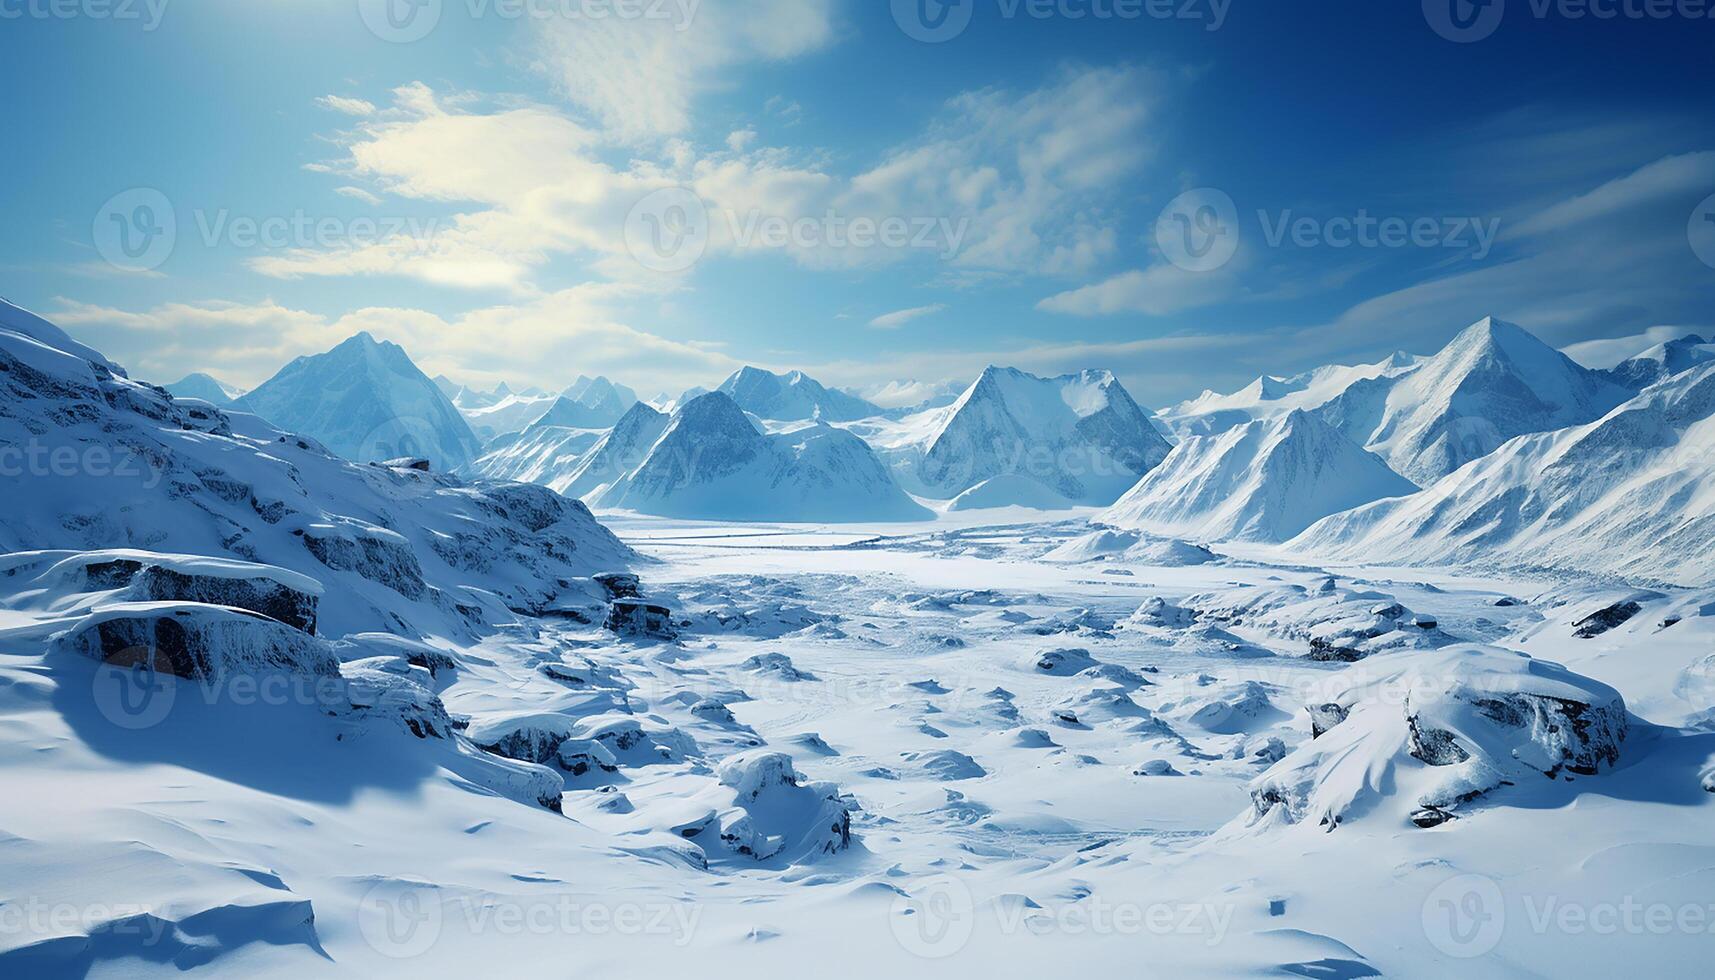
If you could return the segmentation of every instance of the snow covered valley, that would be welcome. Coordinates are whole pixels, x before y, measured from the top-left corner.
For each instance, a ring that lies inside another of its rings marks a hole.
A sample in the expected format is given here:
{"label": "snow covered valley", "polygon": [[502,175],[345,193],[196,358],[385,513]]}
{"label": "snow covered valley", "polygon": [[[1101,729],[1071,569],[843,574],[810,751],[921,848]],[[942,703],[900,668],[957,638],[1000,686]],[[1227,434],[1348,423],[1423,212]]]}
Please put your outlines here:
{"label": "snow covered valley", "polygon": [[[1709,839],[1715,595],[1377,570],[1319,571],[1215,553],[1213,560],[1090,547],[1085,522],[816,527],[682,523],[634,516],[608,523],[640,556],[633,566],[646,601],[669,608],[672,638],[611,633],[589,609],[525,616],[482,638],[350,639],[372,666],[354,677],[415,679],[442,704],[357,710],[313,698],[163,676],[150,699],[96,658],[17,641],[44,619],[69,620],[94,602],[70,570],[11,574],[0,670],[0,752],[7,975],[153,975],[203,963],[225,976],[481,975],[490,972],[758,975],[935,975],[1089,968],[1155,975],[1502,976],[1613,973],[1647,962],[1657,975],[1693,975],[1707,958],[1715,919],[1715,849]],[[532,772],[563,782],[558,813],[518,791]],[[1420,798],[1448,782],[1480,793],[1437,797],[1443,820],[1419,828]],[[1638,611],[1592,638],[1592,614],[1630,599]],[[448,730],[422,738],[394,717],[446,718]],[[1531,653],[1538,670],[1514,670],[1504,649]]]}

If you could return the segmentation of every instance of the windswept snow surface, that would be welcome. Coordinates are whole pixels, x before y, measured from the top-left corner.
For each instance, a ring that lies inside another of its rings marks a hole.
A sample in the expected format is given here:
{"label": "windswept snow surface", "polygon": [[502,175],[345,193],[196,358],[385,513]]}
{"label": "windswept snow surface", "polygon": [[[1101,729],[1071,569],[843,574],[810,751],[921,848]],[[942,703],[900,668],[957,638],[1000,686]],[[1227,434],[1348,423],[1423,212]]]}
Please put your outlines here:
{"label": "windswept snow surface", "polygon": [[402,348],[361,332],[324,354],[298,358],[244,398],[248,409],[281,428],[311,436],[336,453],[355,462],[384,461],[404,457],[426,457],[438,470],[452,471],[476,457],[480,445],[467,422],[439,388],[415,366]]}
{"label": "windswept snow surface", "polygon": [[1296,410],[1285,415],[1243,424],[1215,436],[1189,436],[1110,509],[1095,518],[1102,523],[1206,540],[1281,541],[1293,537],[1319,519],[1375,500],[1414,493],[1417,487],[1313,414]]}

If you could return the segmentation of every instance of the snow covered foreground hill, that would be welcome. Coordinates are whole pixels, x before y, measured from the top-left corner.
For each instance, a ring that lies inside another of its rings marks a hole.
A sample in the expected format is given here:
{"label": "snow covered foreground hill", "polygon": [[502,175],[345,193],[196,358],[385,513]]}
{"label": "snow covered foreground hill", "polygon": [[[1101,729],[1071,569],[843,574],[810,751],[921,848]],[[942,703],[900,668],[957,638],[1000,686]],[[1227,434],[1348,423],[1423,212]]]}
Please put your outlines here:
{"label": "snow covered foreground hill", "polygon": [[1520,437],[1412,496],[1378,502],[1325,519],[1291,542],[1288,549],[1335,559],[1427,563],[1454,561],[1500,567],[1574,570],[1694,586],[1715,584],[1715,417],[1715,364],[1707,363],[1650,388],[1593,423]]}
{"label": "snow covered foreground hill", "polygon": [[466,464],[479,453],[480,444],[467,422],[438,386],[422,373],[398,345],[375,341],[368,333],[359,333],[324,354],[297,358],[245,398],[246,409],[287,430],[310,435],[337,454],[356,462],[382,461],[403,457],[426,457],[439,469],[449,471]]}

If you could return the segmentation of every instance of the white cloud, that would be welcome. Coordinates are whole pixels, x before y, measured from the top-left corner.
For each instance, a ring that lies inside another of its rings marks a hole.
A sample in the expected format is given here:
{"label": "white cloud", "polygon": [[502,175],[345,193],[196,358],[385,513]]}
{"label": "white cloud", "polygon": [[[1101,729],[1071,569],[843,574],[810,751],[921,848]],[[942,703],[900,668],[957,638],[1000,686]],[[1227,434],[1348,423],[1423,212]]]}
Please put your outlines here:
{"label": "white cloud", "polygon": [[1544,234],[1563,230],[1574,225],[1615,215],[1673,195],[1715,187],[1715,152],[1706,151],[1666,157],[1653,162],[1584,194],[1551,206],[1509,229],[1507,237],[1512,238]]}
{"label": "white cloud", "polygon": [[787,60],[819,49],[834,41],[833,0],[703,0],[675,9],[672,17],[557,18],[541,21],[537,67],[554,82],[562,95],[600,121],[606,131],[631,142],[686,133],[691,127],[693,102],[703,93],[723,82],[732,69],[746,62]]}
{"label": "white cloud", "polygon": [[363,99],[331,95],[316,98],[316,104],[321,107],[333,111],[359,117],[373,115],[376,111],[376,106],[368,101]]}
{"label": "white cloud", "polygon": [[534,384],[557,391],[581,372],[683,387],[720,377],[741,366],[738,361],[700,342],[670,339],[633,328],[616,316],[614,306],[636,295],[636,288],[617,284],[593,284],[559,291],[525,303],[476,309],[451,318],[416,309],[367,307],[335,318],[266,301],[251,305],[227,302],[173,303],[138,312],[61,300],[49,318],[100,349],[140,378],[169,383],[196,369],[245,387],[255,387],[296,356],[322,352],[361,330],[402,345],[427,375],[447,373],[470,383]]}
{"label": "white cloud", "polygon": [[943,304],[932,304],[892,312],[875,317],[869,323],[870,327],[886,330],[897,329],[914,320],[943,311],[947,307]]}
{"label": "white cloud", "polygon": [[1210,305],[1232,298],[1237,288],[1236,280],[1227,269],[1210,272],[1190,272],[1169,264],[1158,264],[1145,270],[1134,270],[1122,273],[1100,282],[1050,296],[1037,304],[1037,309],[1045,312],[1085,316],[1137,313],[1159,316]]}

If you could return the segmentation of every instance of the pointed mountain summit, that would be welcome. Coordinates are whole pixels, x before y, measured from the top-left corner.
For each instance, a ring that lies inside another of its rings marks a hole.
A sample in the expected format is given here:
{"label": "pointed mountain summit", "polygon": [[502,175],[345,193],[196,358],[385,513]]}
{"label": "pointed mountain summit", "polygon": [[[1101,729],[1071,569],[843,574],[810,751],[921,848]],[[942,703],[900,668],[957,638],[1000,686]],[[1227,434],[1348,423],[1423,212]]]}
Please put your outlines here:
{"label": "pointed mountain summit", "polygon": [[1368,450],[1379,454],[1395,471],[1423,486],[1490,452],[1514,436],[1590,422],[1630,397],[1632,392],[1583,367],[1518,326],[1490,317],[1464,330],[1440,352],[1407,372],[1356,383],[1319,411],[1323,418]]}
{"label": "pointed mountain summit", "polygon": [[1414,493],[1418,488],[1314,415],[1297,409],[1287,415],[1247,423],[1217,435],[1188,437],[1111,508],[1096,518],[1097,522],[1167,535],[1213,540],[1280,541],[1293,537],[1319,519],[1375,500]]}
{"label": "pointed mountain summit", "polygon": [[423,374],[398,345],[374,340],[368,333],[359,333],[324,354],[297,358],[244,399],[251,410],[279,427],[314,437],[333,452],[359,463],[402,457],[425,457],[439,470],[451,470],[465,464],[478,453],[479,443],[466,421],[435,383]]}
{"label": "pointed mountain summit", "polygon": [[205,373],[194,372],[165,388],[176,397],[201,399],[221,408],[236,408],[240,410],[248,410],[242,403],[244,390],[226,384]]}
{"label": "pointed mountain summit", "polygon": [[[854,434],[818,422],[773,435],[760,432],[729,394],[713,392],[695,398],[675,412],[639,464],[590,496],[592,506],[689,519],[841,522],[922,520],[933,516],[901,490],[867,444]],[[634,452],[642,440],[634,435],[627,443],[614,447],[614,465],[623,465],[623,453]],[[633,417],[640,435],[656,422],[638,412]]]}
{"label": "pointed mountain summit", "polygon": [[845,422],[874,417],[882,413],[880,408],[862,399],[824,386],[801,371],[777,374],[753,367],[745,367],[728,378],[717,390],[730,396],[741,409],[760,418],[778,421],[804,421],[818,419],[825,422]]}
{"label": "pointed mountain summit", "polygon": [[1715,564],[1708,559],[1715,546],[1715,477],[1715,365],[1715,361],[1690,369],[1648,389],[1591,423],[1516,437],[1489,454],[1412,496],[1381,501],[1324,519],[1288,544],[1290,552],[1356,560],[1523,569],[1570,569],[1694,587],[1715,586]]}
{"label": "pointed mountain summit", "polygon": [[1715,342],[1700,336],[1688,335],[1655,346],[1601,373],[1611,381],[1638,391],[1697,366],[1715,360]]}
{"label": "pointed mountain summit", "polygon": [[[949,407],[940,411],[939,422],[930,434],[914,473],[928,495],[951,498],[1000,476],[1017,477],[1003,482],[1034,500],[1061,498],[1085,505],[1109,505],[1166,456],[1172,448],[1116,378],[1108,371],[1089,371],[1046,379],[1011,368],[990,367]],[[1039,485],[1052,493],[1042,493],[1022,480]]]}

